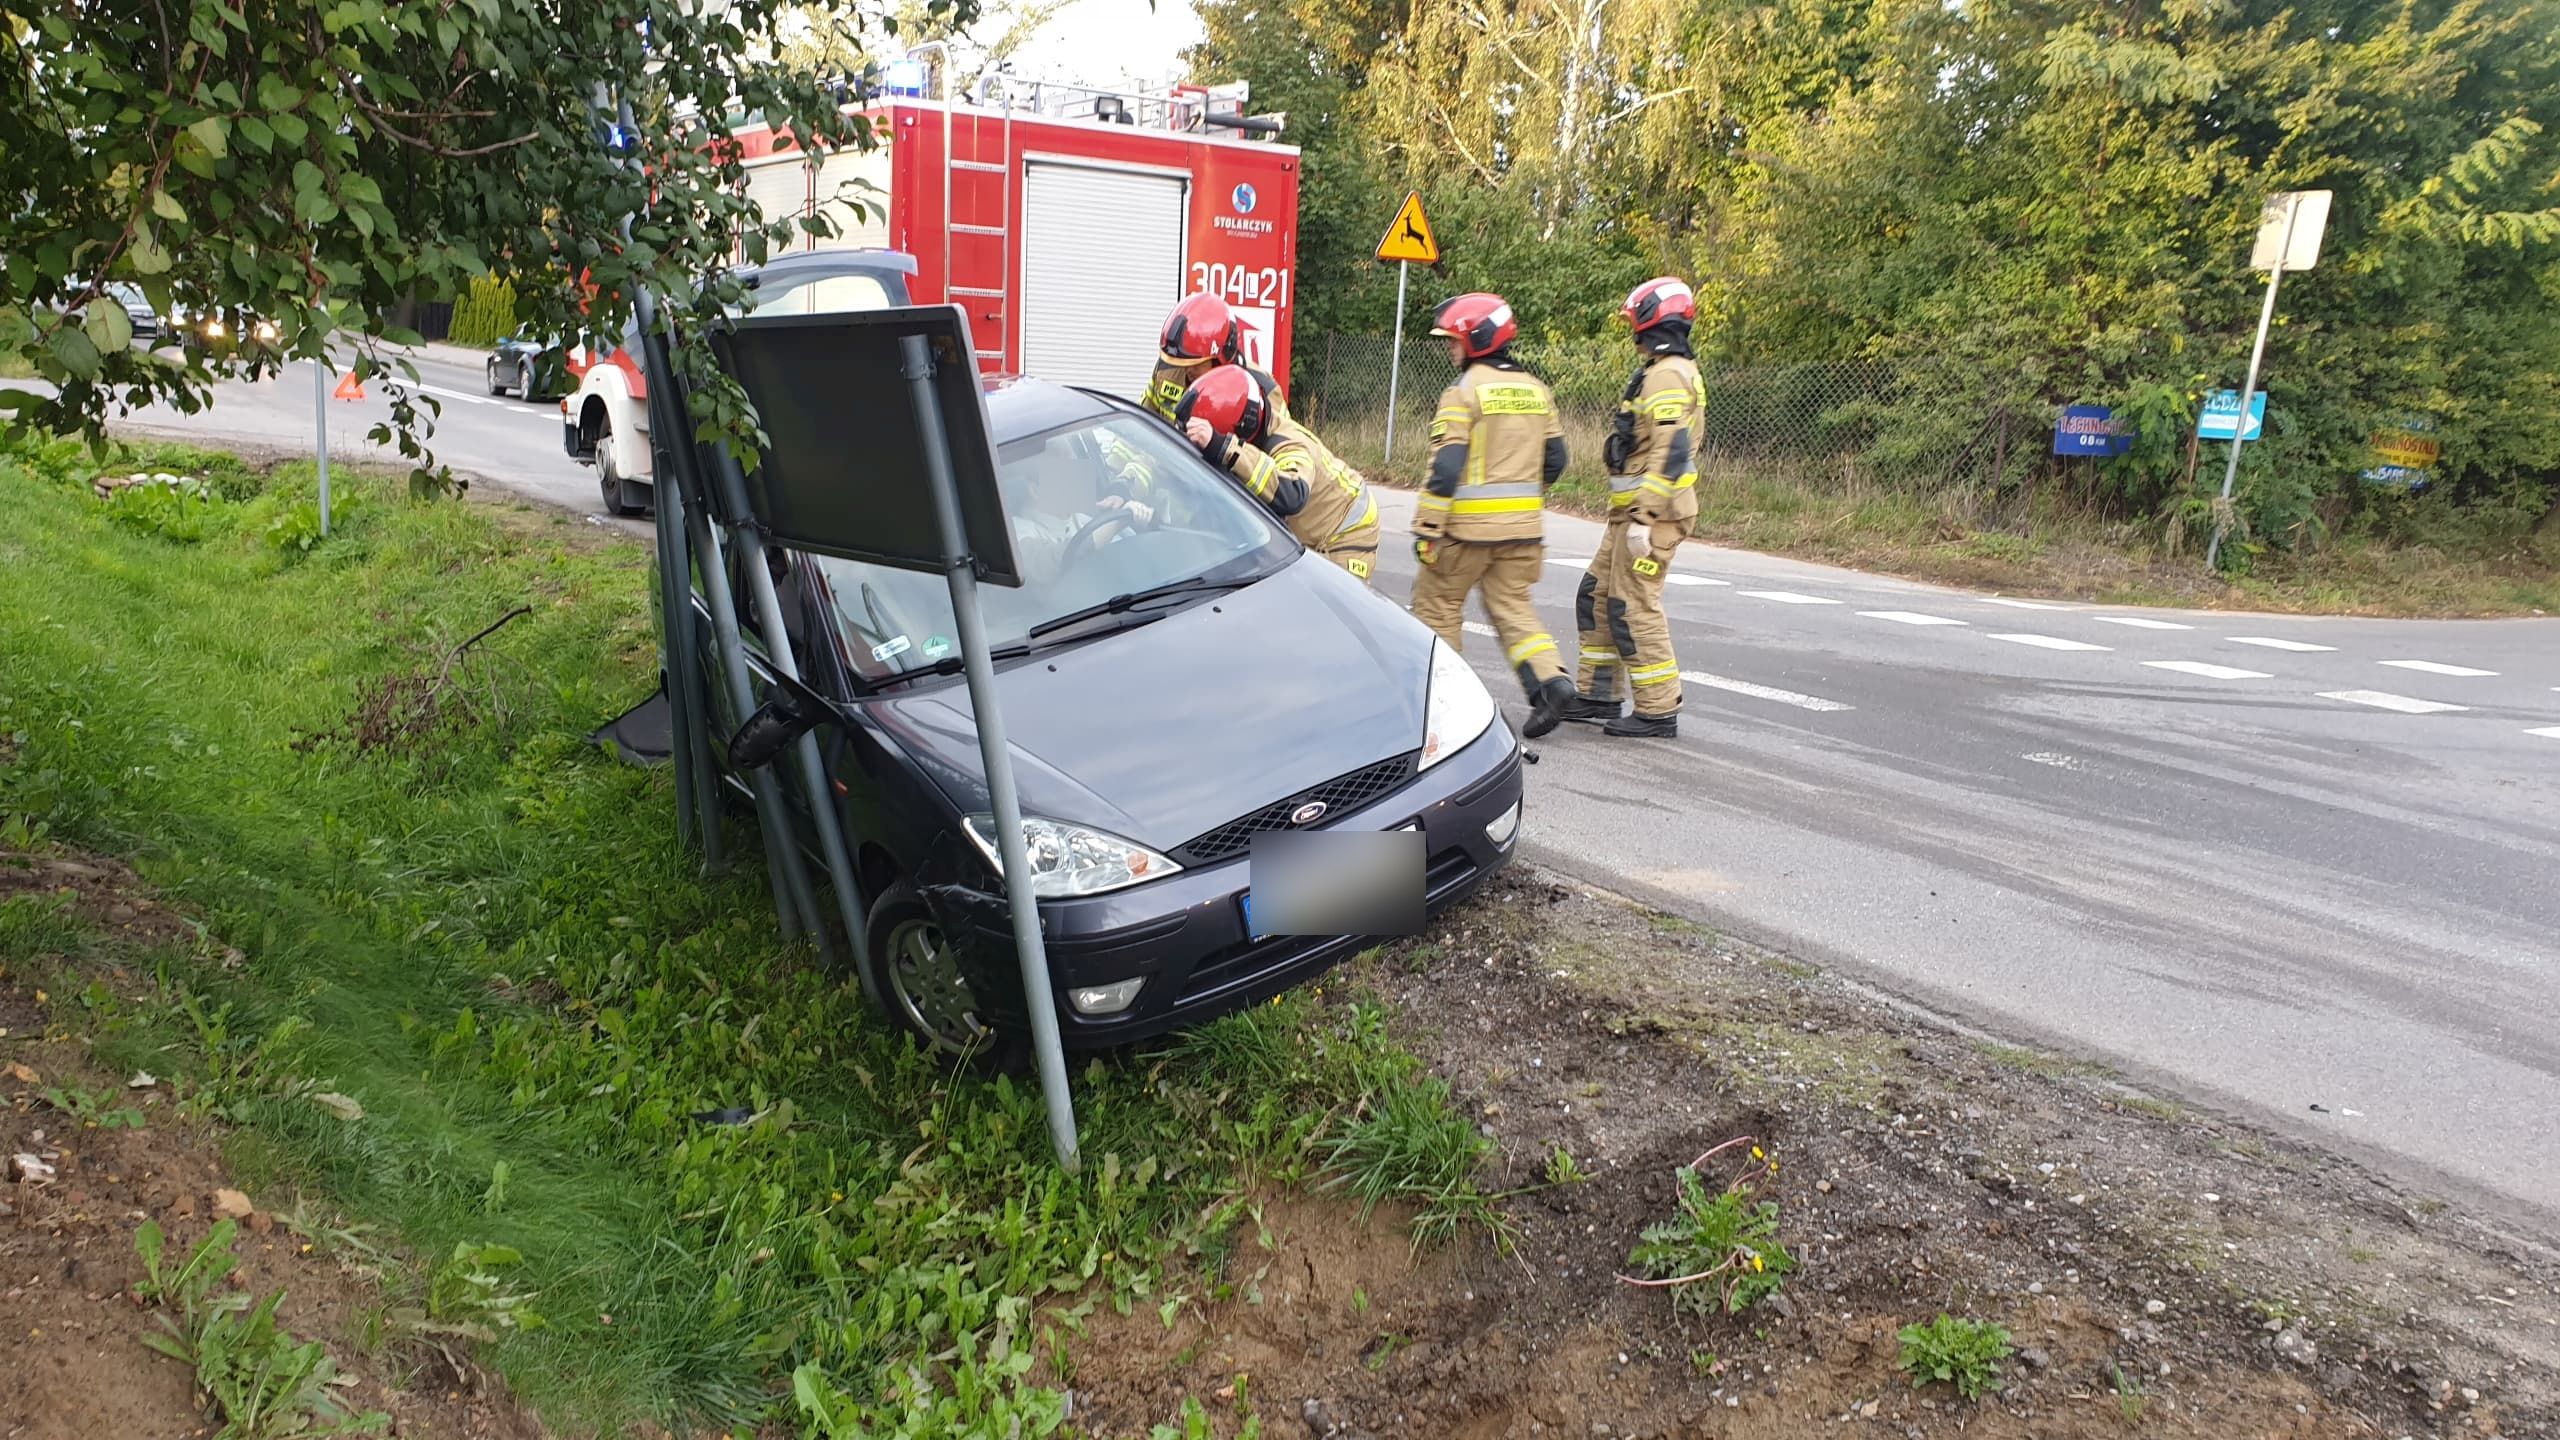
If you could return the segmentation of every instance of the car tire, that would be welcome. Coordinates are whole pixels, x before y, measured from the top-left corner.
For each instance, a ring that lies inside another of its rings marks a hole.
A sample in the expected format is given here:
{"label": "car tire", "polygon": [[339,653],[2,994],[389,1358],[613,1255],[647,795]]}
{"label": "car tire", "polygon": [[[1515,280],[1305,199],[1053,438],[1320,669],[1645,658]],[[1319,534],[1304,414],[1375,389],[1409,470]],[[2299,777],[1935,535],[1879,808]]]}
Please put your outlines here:
{"label": "car tire", "polygon": [[870,988],[884,1000],[889,1021],[921,1048],[947,1057],[967,1056],[994,1070],[1021,1070],[1029,1053],[1019,1034],[1011,1029],[991,1029],[978,1020],[975,1000],[944,937],[939,920],[908,881],[900,879],[872,900],[867,917]]}
{"label": "car tire", "polygon": [[520,360],[517,372],[517,387],[516,392],[519,398],[529,402],[536,399],[531,360]]}
{"label": "car tire", "polygon": [[631,516],[643,513],[648,507],[644,487],[622,478],[617,471],[613,458],[613,432],[609,421],[601,426],[596,440],[594,465],[598,476],[601,499],[607,513],[616,516]]}
{"label": "car tire", "polygon": [[507,392],[500,380],[497,360],[493,357],[485,364],[485,383],[487,395],[502,396]]}

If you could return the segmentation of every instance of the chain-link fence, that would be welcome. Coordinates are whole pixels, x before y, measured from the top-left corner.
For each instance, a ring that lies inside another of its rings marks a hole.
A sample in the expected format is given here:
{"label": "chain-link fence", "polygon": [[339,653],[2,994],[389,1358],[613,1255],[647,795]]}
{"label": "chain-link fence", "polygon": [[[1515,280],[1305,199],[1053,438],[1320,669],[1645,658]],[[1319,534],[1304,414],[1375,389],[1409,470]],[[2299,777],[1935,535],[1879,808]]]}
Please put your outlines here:
{"label": "chain-link fence", "polygon": [[[1787,365],[1707,365],[1702,369],[1708,395],[1699,468],[1703,474],[1742,473],[1820,485],[1861,481],[1914,488],[1960,486],[2016,471],[2044,452],[2050,423],[2007,412],[1975,416],[1937,413],[1917,427],[1909,423],[1908,386],[1888,368],[1855,361]],[[1431,415],[1450,371],[1444,342],[1427,337],[1406,340],[1395,404],[1394,453],[1387,454],[1390,339],[1319,334],[1302,339],[1292,406],[1339,453],[1352,463],[1410,481],[1424,468]],[[1635,365],[1633,350],[1623,339],[1563,345],[1518,344],[1514,353],[1554,388],[1573,460],[1567,479],[1591,482],[1602,477],[1602,445]]]}

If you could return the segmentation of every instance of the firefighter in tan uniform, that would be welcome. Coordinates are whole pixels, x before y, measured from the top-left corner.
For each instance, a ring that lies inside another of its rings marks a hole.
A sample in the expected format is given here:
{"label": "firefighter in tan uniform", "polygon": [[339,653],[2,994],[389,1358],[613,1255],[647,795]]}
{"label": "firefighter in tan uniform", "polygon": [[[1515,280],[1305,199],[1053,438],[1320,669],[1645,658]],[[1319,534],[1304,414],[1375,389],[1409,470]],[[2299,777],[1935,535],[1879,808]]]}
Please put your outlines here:
{"label": "firefighter in tan uniform", "polygon": [[1221,366],[1192,382],[1177,405],[1175,421],[1210,462],[1234,476],[1245,489],[1280,518],[1302,543],[1365,582],[1370,581],[1378,545],[1378,509],[1363,476],[1338,458],[1310,431],[1278,410],[1273,382],[1259,372],[1240,366]]}
{"label": "firefighter in tan uniform", "polygon": [[[1697,520],[1695,457],[1705,393],[1689,342],[1696,304],[1687,284],[1669,277],[1650,280],[1630,294],[1623,309],[1644,357],[1624,392],[1605,456],[1610,474],[1611,510],[1603,541],[1580,585],[1576,603],[1581,652],[1575,696],[1563,709],[1567,719],[1602,722],[1611,736],[1668,738],[1676,735],[1683,688],[1662,602],[1665,570]],[[1620,675],[1633,695],[1633,715],[1621,715]]]}
{"label": "firefighter in tan uniform", "polygon": [[1567,454],[1550,389],[1508,354],[1518,326],[1506,301],[1493,294],[1469,293],[1443,303],[1435,313],[1432,334],[1447,338],[1459,376],[1440,398],[1433,423],[1431,468],[1415,510],[1415,553],[1419,563],[1410,610],[1455,650],[1462,649],[1464,604],[1479,587],[1497,639],[1530,701],[1530,716],[1521,733],[1534,738],[1553,730],[1576,693],[1559,660],[1556,642],[1540,625],[1530,594],[1543,566],[1543,495],[1566,466]]}

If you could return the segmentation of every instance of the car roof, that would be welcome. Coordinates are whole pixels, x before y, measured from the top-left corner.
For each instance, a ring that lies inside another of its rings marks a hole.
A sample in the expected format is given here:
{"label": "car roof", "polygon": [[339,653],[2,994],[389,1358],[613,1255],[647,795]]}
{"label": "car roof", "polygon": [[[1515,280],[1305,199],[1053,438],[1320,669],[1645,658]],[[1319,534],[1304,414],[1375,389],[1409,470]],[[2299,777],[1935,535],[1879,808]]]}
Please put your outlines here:
{"label": "car roof", "polygon": [[1090,423],[1127,408],[1100,394],[1052,382],[1017,376],[998,376],[985,380],[986,401],[992,437],[1000,444],[1079,423]]}
{"label": "car roof", "polygon": [[799,278],[840,274],[859,274],[912,276],[918,269],[913,255],[885,249],[841,248],[787,253],[773,258],[760,266],[740,266],[735,273],[751,286],[767,278]]}

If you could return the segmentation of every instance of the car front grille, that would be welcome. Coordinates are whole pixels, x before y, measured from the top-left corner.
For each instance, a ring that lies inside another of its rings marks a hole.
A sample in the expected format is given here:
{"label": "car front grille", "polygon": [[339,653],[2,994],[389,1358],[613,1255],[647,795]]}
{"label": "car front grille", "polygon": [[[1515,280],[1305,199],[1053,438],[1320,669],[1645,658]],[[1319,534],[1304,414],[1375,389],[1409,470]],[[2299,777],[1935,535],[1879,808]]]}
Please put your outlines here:
{"label": "car front grille", "polygon": [[1172,858],[1189,867],[1218,863],[1246,851],[1256,834],[1294,830],[1292,815],[1311,802],[1325,805],[1323,819],[1329,821],[1351,815],[1402,787],[1413,777],[1415,756],[1408,753],[1363,768],[1251,812],[1177,848]]}

